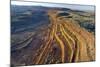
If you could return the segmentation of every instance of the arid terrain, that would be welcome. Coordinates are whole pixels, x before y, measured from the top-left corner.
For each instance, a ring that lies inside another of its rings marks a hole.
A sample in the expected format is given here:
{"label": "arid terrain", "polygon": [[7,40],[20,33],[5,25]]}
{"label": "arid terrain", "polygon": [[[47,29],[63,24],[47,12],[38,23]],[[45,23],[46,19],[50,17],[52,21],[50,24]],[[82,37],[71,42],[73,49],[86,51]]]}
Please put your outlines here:
{"label": "arid terrain", "polygon": [[77,62],[94,61],[95,59],[95,16],[94,12],[90,11],[83,11],[75,10],[64,8],[53,8],[37,6],[31,7],[33,6],[28,7],[22,6],[13,6],[12,4],[11,11],[11,65],[14,66],[32,65],[45,64],[52,64]]}

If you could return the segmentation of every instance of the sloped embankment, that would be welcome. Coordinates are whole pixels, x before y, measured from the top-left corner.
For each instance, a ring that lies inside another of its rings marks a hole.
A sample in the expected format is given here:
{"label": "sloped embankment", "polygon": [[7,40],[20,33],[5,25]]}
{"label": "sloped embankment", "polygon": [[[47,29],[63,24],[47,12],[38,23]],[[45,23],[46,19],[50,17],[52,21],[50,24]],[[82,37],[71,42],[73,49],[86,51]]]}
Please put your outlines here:
{"label": "sloped embankment", "polygon": [[95,60],[95,44],[94,35],[81,27],[76,23],[73,23],[76,21],[70,20],[67,19],[67,20],[60,16],[61,17],[57,17],[58,13],[57,11],[49,11],[48,13],[50,21],[51,21],[50,28],[46,30],[50,31],[48,32],[47,33],[46,39],[44,39],[45,41],[41,47],[41,49],[40,47],[36,54],[38,54],[38,56],[34,57],[33,64],[41,64],[50,63],[48,64],[53,63],[58,63],[73,62],[89,61],[91,61]]}

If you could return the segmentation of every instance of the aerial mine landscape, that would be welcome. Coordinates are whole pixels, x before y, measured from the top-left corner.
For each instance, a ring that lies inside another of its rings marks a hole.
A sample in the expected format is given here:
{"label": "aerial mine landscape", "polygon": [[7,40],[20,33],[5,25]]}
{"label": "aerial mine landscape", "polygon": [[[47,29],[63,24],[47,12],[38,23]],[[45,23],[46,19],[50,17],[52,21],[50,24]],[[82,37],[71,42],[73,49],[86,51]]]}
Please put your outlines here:
{"label": "aerial mine landscape", "polygon": [[[67,63],[84,62],[91,61],[95,61],[95,15],[94,11],[84,10],[77,10],[68,8],[54,7],[37,6],[33,6],[11,5],[11,65],[15,66],[32,65],[50,64]],[[73,6],[75,6],[74,4]]]}

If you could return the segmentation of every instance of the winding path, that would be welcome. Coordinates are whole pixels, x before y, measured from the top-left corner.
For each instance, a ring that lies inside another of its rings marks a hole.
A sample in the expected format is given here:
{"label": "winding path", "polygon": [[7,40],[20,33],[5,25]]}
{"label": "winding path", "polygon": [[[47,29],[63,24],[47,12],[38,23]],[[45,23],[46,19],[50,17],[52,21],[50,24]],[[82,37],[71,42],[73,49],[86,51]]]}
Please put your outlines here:
{"label": "winding path", "polygon": [[[60,11],[53,10],[55,11],[48,11],[49,18],[51,22],[50,25],[50,29],[46,29],[49,30],[50,30],[47,34],[49,35],[45,36],[48,38],[46,39],[45,43],[42,44],[45,45],[38,50],[42,50],[41,51],[36,53],[36,54],[39,53],[39,55],[35,57],[35,59],[33,61],[34,64],[44,64],[46,59],[50,52],[51,49],[52,51],[52,46],[54,45],[53,42],[56,41],[58,47],[60,47],[61,62],[63,63],[68,62],[74,62],[87,61],[91,61],[95,60],[95,44],[94,35],[86,30],[82,28],[77,24],[76,25],[75,21],[67,20],[62,17],[57,17],[57,16],[59,12]],[[67,60],[66,58],[67,56]],[[54,63],[56,63],[55,61]]]}

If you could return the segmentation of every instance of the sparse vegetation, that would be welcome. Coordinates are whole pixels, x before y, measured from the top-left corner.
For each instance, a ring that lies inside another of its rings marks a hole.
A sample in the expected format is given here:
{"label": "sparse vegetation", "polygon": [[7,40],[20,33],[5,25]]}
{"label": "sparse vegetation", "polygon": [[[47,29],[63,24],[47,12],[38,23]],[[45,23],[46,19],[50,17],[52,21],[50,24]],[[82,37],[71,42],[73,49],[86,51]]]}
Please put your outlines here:
{"label": "sparse vegetation", "polygon": [[[22,9],[18,12],[17,11],[16,14],[12,19],[12,23],[11,46],[11,61],[12,65],[19,65],[44,64],[64,63],[68,62],[72,62],[89,61],[94,61],[95,59],[95,34],[91,34],[94,33],[95,33],[95,22],[94,15],[92,12],[76,11],[69,9],[61,8],[63,9],[39,7],[38,8],[34,7],[30,7],[35,9],[31,10],[28,8],[24,10],[25,9]],[[39,9],[42,8],[44,9]],[[21,21],[24,20],[23,22]]]}

